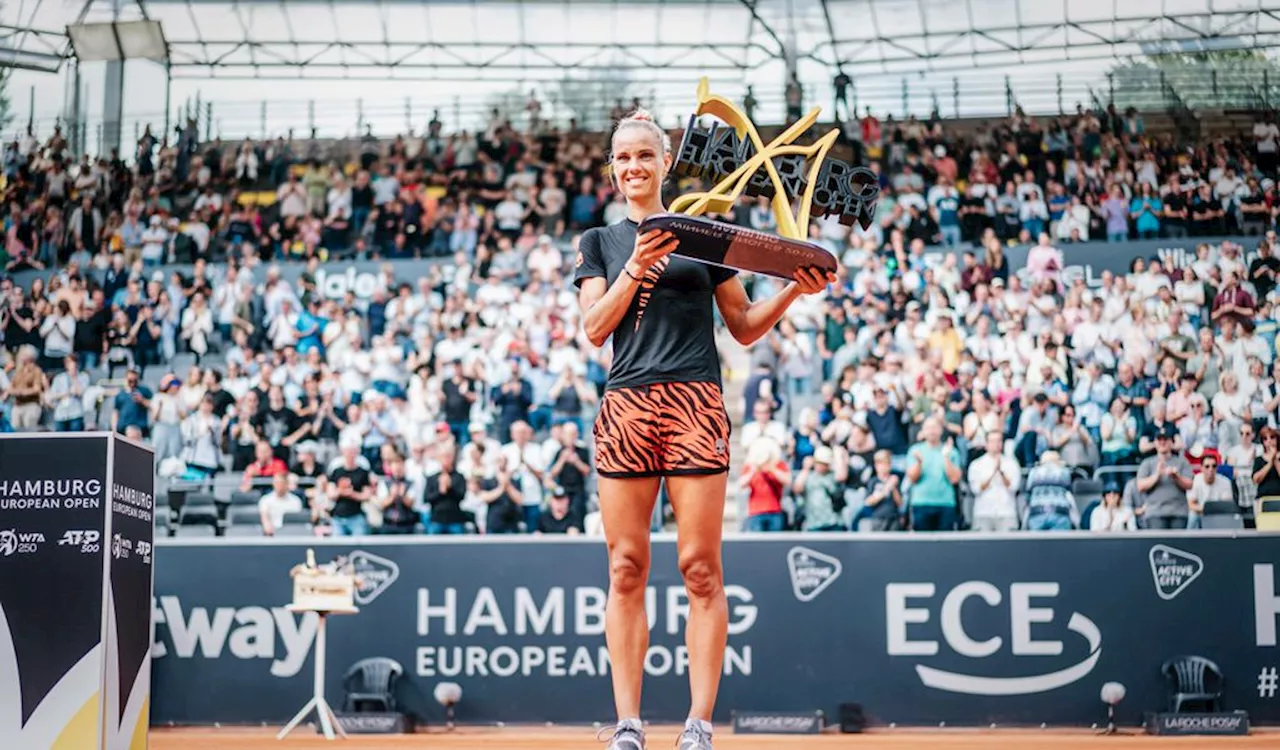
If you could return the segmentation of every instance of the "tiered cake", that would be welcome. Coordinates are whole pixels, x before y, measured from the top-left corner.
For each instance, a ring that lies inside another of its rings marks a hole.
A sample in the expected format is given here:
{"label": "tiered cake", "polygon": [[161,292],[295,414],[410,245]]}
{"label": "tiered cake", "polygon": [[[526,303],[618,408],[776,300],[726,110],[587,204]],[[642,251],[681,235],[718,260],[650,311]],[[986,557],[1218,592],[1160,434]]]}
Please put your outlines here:
{"label": "tiered cake", "polygon": [[354,598],[356,583],[355,575],[334,564],[316,566],[313,550],[308,550],[306,564],[295,566],[291,572],[294,584],[292,607],[296,609],[324,611],[341,611],[355,608]]}

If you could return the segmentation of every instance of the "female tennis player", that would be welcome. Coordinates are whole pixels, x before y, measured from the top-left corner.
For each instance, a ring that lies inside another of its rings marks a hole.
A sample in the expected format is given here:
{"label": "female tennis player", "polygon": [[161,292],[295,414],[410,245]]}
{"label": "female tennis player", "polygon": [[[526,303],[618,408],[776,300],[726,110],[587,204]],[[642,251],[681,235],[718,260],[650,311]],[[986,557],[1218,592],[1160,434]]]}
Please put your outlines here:
{"label": "female tennis player", "polygon": [[618,720],[608,750],[645,750],[640,711],[643,665],[649,644],[644,596],[650,567],[649,528],[660,483],[664,476],[678,526],[678,560],[690,603],[686,635],[692,704],[678,750],[712,750],[712,713],[721,677],[728,621],[721,557],[723,515],[729,464],[730,425],[722,400],[719,359],[714,336],[713,299],[734,339],[748,346],[767,333],[800,295],[820,292],[836,277],[807,268],[773,298],[751,303],[735,271],[670,256],[679,242],[667,232],[655,231],[636,236],[639,222],[664,210],[660,188],[673,163],[670,139],[642,109],[621,120],[613,134],[610,160],[615,185],[627,199],[628,215],[624,221],[587,231],[581,238],[575,273],[586,336],[599,347],[612,337],[613,359],[594,431],[599,500],[609,559],[610,588],[606,608],[606,634]]}

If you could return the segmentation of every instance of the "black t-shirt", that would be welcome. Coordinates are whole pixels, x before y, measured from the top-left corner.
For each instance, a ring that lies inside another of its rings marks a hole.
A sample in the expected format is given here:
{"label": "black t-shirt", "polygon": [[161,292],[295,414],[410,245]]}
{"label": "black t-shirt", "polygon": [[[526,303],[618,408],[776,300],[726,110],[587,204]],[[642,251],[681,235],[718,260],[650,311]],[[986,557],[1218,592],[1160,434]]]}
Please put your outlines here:
{"label": "black t-shirt", "polygon": [[[1274,467],[1268,471],[1261,481],[1257,483],[1257,497],[1264,497],[1276,495],[1280,495],[1280,475]],[[1253,465],[1253,472],[1256,473],[1269,463],[1262,457],[1257,457]]]}
{"label": "black t-shirt", "polygon": [[432,523],[447,524],[465,523],[471,520],[470,515],[459,507],[465,498],[466,486],[464,478],[456,470],[450,473],[449,487],[446,492],[440,492],[440,473],[427,476],[424,499],[424,503],[431,508],[430,519]]}
{"label": "black t-shirt", "polygon": [[[1178,193],[1170,192],[1164,200],[1165,207],[1167,211],[1180,212],[1186,209],[1187,205],[1184,196]],[[1186,219],[1180,217],[1175,217],[1163,216],[1162,220],[1166,226],[1171,226],[1182,227],[1186,225]]]}
{"label": "black t-shirt", "polygon": [[213,399],[214,405],[214,413],[220,418],[225,415],[229,407],[235,404],[235,399],[233,395],[221,388],[215,391],[210,391],[206,394]]}
{"label": "black t-shirt", "polygon": [[1270,269],[1274,273],[1280,272],[1280,259],[1271,256],[1266,258],[1255,258],[1250,267],[1249,276],[1256,290],[1259,299],[1265,298],[1277,285],[1276,276],[1259,273],[1264,268]]}
{"label": "black t-shirt", "polygon": [[[523,518],[520,506],[516,504],[506,491],[486,507],[486,533],[513,533],[519,531],[519,524]],[[481,490],[486,493],[497,488],[498,484],[497,479],[483,479],[481,483]]]}
{"label": "black t-shirt", "polygon": [[[350,469],[340,466],[330,473],[330,481],[339,486],[339,493],[332,511],[332,516],[345,518],[354,517],[363,513],[361,501],[354,499],[355,495],[363,490],[371,484],[371,479],[368,471],[358,466],[354,469]],[[343,479],[350,480],[349,488],[343,485]]]}
{"label": "black t-shirt", "polygon": [[[587,476],[572,463],[566,459],[561,469],[552,479],[559,485],[564,488],[569,495],[585,493]],[[582,462],[590,467],[590,457],[588,449],[580,444],[573,448]],[[552,467],[559,460],[560,454],[569,449],[561,445],[551,462]]]}
{"label": "black t-shirt", "polygon": [[467,422],[470,418],[471,407],[473,402],[465,396],[469,393],[476,393],[477,383],[465,377],[461,383],[456,383],[453,379],[447,380],[442,384],[443,406],[443,411],[446,421],[453,423]]}
{"label": "black t-shirt", "polygon": [[[720,385],[721,368],[714,335],[713,291],[715,287],[736,275],[736,271],[687,260],[669,255],[664,267],[654,266],[633,298],[629,308],[612,335],[613,357],[606,388],[632,387],[667,382],[712,382]],[[577,285],[587,278],[605,277],[610,287],[623,272],[623,267],[633,252],[638,225],[629,219],[606,227],[589,229],[581,238],[574,279]],[[656,284],[649,279],[657,276]]]}
{"label": "black t-shirt", "polygon": [[294,412],[287,407],[283,407],[277,410],[268,409],[264,415],[264,420],[263,424],[264,436],[268,443],[274,447],[280,446],[283,439],[297,430],[301,425],[301,420]]}
{"label": "black t-shirt", "polygon": [[576,519],[573,513],[569,512],[562,519],[556,519],[551,512],[547,511],[539,515],[536,530],[544,534],[566,534],[570,528],[576,528],[582,531],[583,527],[581,522]]}
{"label": "black t-shirt", "polygon": [[365,186],[354,186],[352,189],[352,209],[371,209],[373,205],[374,195],[373,189],[370,184]]}

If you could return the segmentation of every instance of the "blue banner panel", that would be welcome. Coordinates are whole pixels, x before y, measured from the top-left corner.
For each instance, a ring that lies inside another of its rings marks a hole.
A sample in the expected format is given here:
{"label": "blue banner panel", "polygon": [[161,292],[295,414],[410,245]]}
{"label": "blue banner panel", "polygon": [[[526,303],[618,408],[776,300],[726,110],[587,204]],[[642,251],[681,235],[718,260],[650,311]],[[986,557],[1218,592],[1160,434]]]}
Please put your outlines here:
{"label": "blue banner panel", "polygon": [[[1248,711],[1253,724],[1279,723],[1277,626],[1280,621],[1280,536],[1146,535],[1107,536],[1036,534],[1008,538],[784,534],[727,540],[724,551],[730,626],[717,721],[728,721],[733,711],[824,711],[833,718],[842,702],[861,702],[872,722],[906,725],[1089,724],[1104,721],[1101,684],[1118,680],[1128,689],[1119,720],[1138,726],[1145,712],[1166,710],[1166,686],[1159,668],[1172,657],[1193,653],[1214,660],[1226,675],[1223,709]],[[358,614],[329,619],[328,695],[341,712],[343,674],[358,658],[390,656],[407,669],[399,697],[402,708],[431,723],[443,717],[430,695],[437,681],[455,681],[465,690],[456,712],[459,722],[589,722],[613,718],[604,629],[607,570],[604,544],[594,540],[435,541],[371,538],[356,545],[317,540],[312,544],[216,544],[163,542],[157,548],[153,720],[158,723],[281,723],[309,698],[315,618],[285,611],[292,591],[288,571],[313,546],[320,561],[351,553],[363,575]],[[671,539],[655,540],[648,604],[651,645],[646,662],[645,719],[676,722],[688,715],[687,658],[683,636],[688,607]]]}

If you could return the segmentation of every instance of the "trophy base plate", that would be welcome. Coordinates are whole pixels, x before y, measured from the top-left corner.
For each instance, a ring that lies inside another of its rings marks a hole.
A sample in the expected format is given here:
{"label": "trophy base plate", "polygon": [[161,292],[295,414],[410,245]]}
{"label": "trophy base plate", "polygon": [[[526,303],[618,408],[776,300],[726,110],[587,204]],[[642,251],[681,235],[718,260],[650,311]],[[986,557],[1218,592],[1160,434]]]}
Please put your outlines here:
{"label": "trophy base plate", "polygon": [[695,261],[790,280],[802,268],[817,268],[825,272],[836,273],[839,262],[829,251],[813,243],[791,239],[701,217],[672,213],[661,213],[646,218],[639,226],[638,233],[658,229],[670,232],[679,240],[679,248],[671,254]]}

